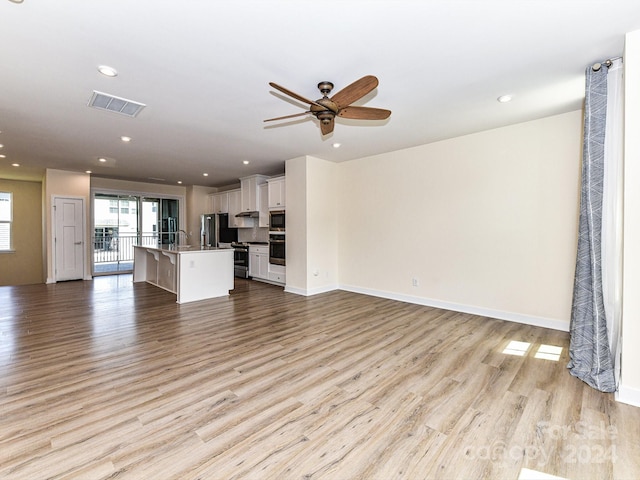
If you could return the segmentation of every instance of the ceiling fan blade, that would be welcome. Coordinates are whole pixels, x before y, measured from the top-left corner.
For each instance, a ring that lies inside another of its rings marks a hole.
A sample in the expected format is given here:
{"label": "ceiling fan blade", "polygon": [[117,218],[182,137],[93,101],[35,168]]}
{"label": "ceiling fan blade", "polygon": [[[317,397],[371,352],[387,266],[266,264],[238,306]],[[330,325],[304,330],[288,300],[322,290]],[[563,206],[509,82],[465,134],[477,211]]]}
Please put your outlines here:
{"label": "ceiling fan blade", "polygon": [[320,123],[321,131],[323,136],[333,132],[335,123],[333,117],[328,124],[322,123],[323,122]]}
{"label": "ceiling fan blade", "polygon": [[375,76],[369,75],[363,77],[344,88],[330,98],[331,100],[343,108],[358,100],[370,92],[378,86],[378,80]]}
{"label": "ceiling fan blade", "polygon": [[369,107],[353,106],[342,108],[337,115],[343,118],[369,120],[382,120],[388,118],[392,114],[390,110]]}
{"label": "ceiling fan blade", "polygon": [[311,113],[310,111],[306,111],[301,113],[284,116],[268,119],[264,120],[264,122],[279,120],[296,117],[306,115]]}
{"label": "ceiling fan blade", "polygon": [[305,98],[273,82],[269,82],[270,86],[291,97],[304,103],[311,105],[315,105],[324,108],[322,105],[314,101]]}

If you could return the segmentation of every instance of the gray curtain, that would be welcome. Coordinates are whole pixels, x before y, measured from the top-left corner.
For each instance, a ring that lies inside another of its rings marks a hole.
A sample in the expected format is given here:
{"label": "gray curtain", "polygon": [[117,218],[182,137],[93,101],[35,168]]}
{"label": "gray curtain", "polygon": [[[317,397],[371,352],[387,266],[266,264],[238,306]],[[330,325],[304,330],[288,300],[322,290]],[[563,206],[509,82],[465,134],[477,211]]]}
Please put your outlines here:
{"label": "gray curtain", "polygon": [[603,298],[601,266],[601,236],[604,170],[604,147],[607,105],[607,79],[608,69],[604,66],[595,72],[590,66],[586,71],[586,85],[582,176],[578,246],[570,329],[570,360],[568,366],[571,374],[579,378],[591,386],[603,392],[612,392],[616,390],[612,357],[609,345]]}

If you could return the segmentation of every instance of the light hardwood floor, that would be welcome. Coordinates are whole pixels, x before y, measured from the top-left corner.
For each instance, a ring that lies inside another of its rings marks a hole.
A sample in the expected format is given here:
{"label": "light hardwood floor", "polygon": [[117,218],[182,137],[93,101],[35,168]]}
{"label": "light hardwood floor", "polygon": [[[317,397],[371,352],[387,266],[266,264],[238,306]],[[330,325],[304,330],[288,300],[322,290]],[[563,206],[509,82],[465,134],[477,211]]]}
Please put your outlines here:
{"label": "light hardwood floor", "polygon": [[[132,284],[130,275],[48,285],[0,287],[0,478],[32,480],[50,478],[91,479],[517,479],[524,468],[573,479],[640,479],[640,409],[615,402],[611,394],[598,393],[570,375],[566,369],[568,333],[343,292],[332,292],[307,298],[283,292],[282,288],[239,279],[231,296],[178,306],[173,295],[146,284]],[[563,347],[559,361],[534,358],[540,344]],[[511,340],[531,343],[523,357],[502,353]]]}

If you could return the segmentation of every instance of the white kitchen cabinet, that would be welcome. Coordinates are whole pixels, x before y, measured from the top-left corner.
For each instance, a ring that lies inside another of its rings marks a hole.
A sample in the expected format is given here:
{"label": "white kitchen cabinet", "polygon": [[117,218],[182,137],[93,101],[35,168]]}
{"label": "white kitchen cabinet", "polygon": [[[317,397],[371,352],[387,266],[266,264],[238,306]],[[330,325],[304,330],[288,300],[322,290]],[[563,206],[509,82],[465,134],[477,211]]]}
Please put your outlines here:
{"label": "white kitchen cabinet", "polygon": [[277,265],[269,263],[268,266],[268,278],[271,282],[284,285],[286,282],[286,266]]}
{"label": "white kitchen cabinet", "polygon": [[261,175],[254,175],[247,177],[240,178],[241,186],[241,192],[242,196],[241,203],[241,211],[246,212],[255,212],[259,210],[260,203],[259,196],[259,189],[260,185],[266,183],[268,177]]}
{"label": "white kitchen cabinet", "polygon": [[263,246],[249,245],[249,276],[256,279],[268,279],[268,254],[269,248],[267,245]]}
{"label": "white kitchen cabinet", "polygon": [[241,190],[228,191],[228,226],[231,228],[250,228],[255,226],[255,219],[248,217],[236,217],[237,214],[242,212],[242,208],[241,204],[242,200],[242,195]]}
{"label": "white kitchen cabinet", "polygon": [[265,183],[259,186],[259,199],[260,203],[259,210],[259,227],[269,227],[269,218],[268,195],[268,185],[269,184]]}
{"label": "white kitchen cabinet", "polygon": [[212,198],[212,208],[211,212],[220,214],[221,213],[229,213],[229,196],[228,192],[222,192],[220,193],[215,193],[210,195]]}
{"label": "white kitchen cabinet", "polygon": [[268,179],[268,190],[269,204],[268,202],[269,209],[276,210],[280,210],[285,208],[285,200],[286,196],[285,185],[285,177],[277,177],[275,178]]}

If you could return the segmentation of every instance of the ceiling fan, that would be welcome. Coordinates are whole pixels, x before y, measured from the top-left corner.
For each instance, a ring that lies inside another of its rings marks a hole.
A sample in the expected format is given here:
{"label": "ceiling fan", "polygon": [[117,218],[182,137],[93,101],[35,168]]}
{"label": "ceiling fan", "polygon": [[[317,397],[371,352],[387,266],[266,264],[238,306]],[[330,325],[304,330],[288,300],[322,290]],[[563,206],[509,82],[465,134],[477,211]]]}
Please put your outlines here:
{"label": "ceiling fan", "polygon": [[343,118],[365,120],[382,120],[390,117],[391,111],[383,109],[350,105],[354,102],[362,98],[378,86],[378,80],[375,76],[369,75],[363,77],[344,88],[330,98],[328,96],[334,86],[330,81],[319,82],[318,88],[323,95],[321,99],[314,101],[305,98],[271,81],[269,85],[287,95],[310,106],[308,111],[301,113],[264,120],[265,122],[290,118],[310,114],[314,115],[320,122],[322,135],[326,135],[332,132],[334,128],[334,120],[336,115]]}

